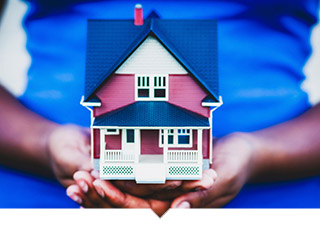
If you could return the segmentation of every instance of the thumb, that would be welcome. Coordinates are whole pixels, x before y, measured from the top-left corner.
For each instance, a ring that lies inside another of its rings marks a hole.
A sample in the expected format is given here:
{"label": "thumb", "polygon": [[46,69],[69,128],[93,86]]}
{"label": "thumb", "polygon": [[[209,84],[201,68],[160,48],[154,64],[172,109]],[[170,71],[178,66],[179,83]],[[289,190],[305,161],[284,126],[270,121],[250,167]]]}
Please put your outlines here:
{"label": "thumb", "polygon": [[185,194],[177,198],[172,202],[171,207],[172,208],[198,208],[205,207],[206,204],[209,199],[208,190],[204,190],[204,191],[193,192]]}

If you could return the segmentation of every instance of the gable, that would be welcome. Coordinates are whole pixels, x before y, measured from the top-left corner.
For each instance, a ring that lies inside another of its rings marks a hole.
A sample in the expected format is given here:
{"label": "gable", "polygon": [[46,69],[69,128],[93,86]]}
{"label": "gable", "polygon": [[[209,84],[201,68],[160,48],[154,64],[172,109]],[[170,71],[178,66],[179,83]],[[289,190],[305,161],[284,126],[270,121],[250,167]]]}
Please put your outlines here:
{"label": "gable", "polygon": [[116,72],[120,74],[142,74],[147,75],[154,74],[158,75],[159,74],[187,74],[187,72],[180,63],[176,61],[176,60],[157,39],[149,35],[148,37],[131,55],[120,67]]}
{"label": "gable", "polygon": [[89,20],[88,25],[86,71],[84,101],[89,100],[108,78],[111,75],[117,70],[150,34],[154,35],[177,60],[209,93],[212,100],[218,102],[219,93],[217,59],[217,24],[215,20],[173,20],[147,19],[142,26],[135,26],[132,20]]}

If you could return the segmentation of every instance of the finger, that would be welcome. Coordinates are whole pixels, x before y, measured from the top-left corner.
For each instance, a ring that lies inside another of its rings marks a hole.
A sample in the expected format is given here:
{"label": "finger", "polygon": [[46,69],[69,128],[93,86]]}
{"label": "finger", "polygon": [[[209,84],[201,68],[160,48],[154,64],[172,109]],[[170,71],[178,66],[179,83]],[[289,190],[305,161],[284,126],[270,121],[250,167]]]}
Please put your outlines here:
{"label": "finger", "polygon": [[86,195],[87,199],[96,207],[111,208],[111,205],[109,204],[104,200],[99,195],[96,191],[93,185],[93,181],[95,180],[88,172],[84,171],[79,171],[75,173],[73,177],[77,184],[81,189],[82,193]]}
{"label": "finger", "polygon": [[203,190],[205,191],[192,192],[185,194],[177,198],[172,202],[171,207],[174,208],[202,208],[206,206],[209,199],[208,192],[210,191],[206,190]]}
{"label": "finger", "polygon": [[133,195],[142,196],[147,196],[152,194],[155,193],[161,192],[166,193],[170,190],[172,190],[177,188],[182,185],[182,181],[172,180],[170,180],[165,182],[165,184],[138,184],[134,181],[112,181],[113,184],[123,191],[129,193]]}
{"label": "finger", "polygon": [[176,189],[174,190],[170,190],[159,192],[157,192],[149,196],[152,197],[154,199],[165,201],[171,200],[184,194],[185,194],[185,191],[183,191],[180,189]]}
{"label": "finger", "polygon": [[86,197],[82,192],[78,185],[77,185],[73,184],[75,185],[71,185],[67,188],[66,192],[69,197],[80,205],[84,207],[91,208],[95,207],[94,206]]}
{"label": "finger", "polygon": [[147,201],[129,194],[121,192],[118,188],[116,188],[110,181],[95,180],[93,183],[94,186],[99,195],[104,198],[112,205],[116,207],[123,208],[150,208],[150,204]]}
{"label": "finger", "polygon": [[214,183],[217,177],[217,173],[212,169],[208,169],[204,171],[203,170],[203,175],[201,180],[189,181],[184,181],[182,188],[183,191],[191,191],[195,189],[198,190],[205,190],[210,188]]}

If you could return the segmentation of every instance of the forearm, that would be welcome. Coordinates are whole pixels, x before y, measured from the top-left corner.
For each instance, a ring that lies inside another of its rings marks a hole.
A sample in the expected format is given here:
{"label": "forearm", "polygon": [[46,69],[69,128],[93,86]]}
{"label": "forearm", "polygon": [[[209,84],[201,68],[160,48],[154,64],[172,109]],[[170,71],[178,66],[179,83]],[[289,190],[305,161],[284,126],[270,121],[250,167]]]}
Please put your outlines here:
{"label": "forearm", "polygon": [[49,159],[47,153],[47,141],[51,131],[57,127],[55,123],[49,121],[27,109],[21,104],[10,94],[6,90],[0,86],[0,106],[2,107],[2,111],[0,111],[0,159],[2,163],[8,165],[36,171],[36,170],[47,171],[49,170]]}
{"label": "forearm", "polygon": [[252,142],[254,149],[250,175],[249,177],[250,181],[263,181],[288,179],[311,176],[313,175],[320,174],[320,104],[318,104],[297,118],[281,124],[262,130],[252,133]]}

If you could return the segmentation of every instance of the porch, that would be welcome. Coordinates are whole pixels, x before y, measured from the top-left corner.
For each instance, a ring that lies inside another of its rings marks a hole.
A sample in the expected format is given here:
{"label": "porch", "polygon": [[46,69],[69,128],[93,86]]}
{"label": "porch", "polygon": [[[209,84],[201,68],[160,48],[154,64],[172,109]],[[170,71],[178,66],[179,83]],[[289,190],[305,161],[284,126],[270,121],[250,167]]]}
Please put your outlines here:
{"label": "porch", "polygon": [[[162,128],[150,130],[144,129],[132,129],[122,128],[117,132],[119,137],[121,137],[121,149],[109,149],[108,142],[107,129],[100,129],[100,177],[103,179],[134,179],[139,183],[164,183],[166,179],[200,179],[202,176],[202,135],[203,129],[187,129],[177,128],[166,129]],[[152,148],[157,149],[155,154],[146,154],[144,143],[148,143]],[[151,134],[151,138],[158,137],[153,143],[150,139],[146,141]],[[151,133],[155,131],[159,133],[155,136]]]}
{"label": "porch", "polygon": [[[211,127],[208,118],[169,103],[160,101],[156,102],[137,102],[95,118],[93,128],[99,130],[100,134],[99,142],[100,146],[100,177],[103,179],[134,179],[140,183],[162,183],[167,179],[200,179],[202,174],[203,144],[203,131],[206,130],[206,137],[209,137]],[[210,149],[206,146],[206,150]]]}

